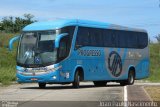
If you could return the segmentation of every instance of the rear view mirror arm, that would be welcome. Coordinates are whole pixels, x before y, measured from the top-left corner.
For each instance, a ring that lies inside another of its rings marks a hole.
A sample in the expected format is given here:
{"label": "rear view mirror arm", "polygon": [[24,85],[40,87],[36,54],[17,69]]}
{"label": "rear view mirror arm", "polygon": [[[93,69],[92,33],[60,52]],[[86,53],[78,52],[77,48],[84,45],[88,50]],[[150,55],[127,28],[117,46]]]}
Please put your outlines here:
{"label": "rear view mirror arm", "polygon": [[68,35],[68,33],[63,33],[59,35],[58,35],[55,40],[55,47],[58,48],[59,47],[59,43],[61,39],[62,37],[63,39],[63,37]]}
{"label": "rear view mirror arm", "polygon": [[9,42],[9,51],[12,51],[13,49],[13,43],[14,43],[19,40],[20,36],[18,36],[20,35],[16,36],[10,39]]}

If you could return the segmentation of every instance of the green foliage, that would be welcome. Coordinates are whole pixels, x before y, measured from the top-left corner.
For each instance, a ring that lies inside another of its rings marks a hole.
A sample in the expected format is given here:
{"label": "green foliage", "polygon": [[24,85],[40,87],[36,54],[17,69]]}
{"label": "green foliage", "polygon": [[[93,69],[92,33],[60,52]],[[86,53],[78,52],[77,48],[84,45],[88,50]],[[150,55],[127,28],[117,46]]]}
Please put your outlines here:
{"label": "green foliage", "polygon": [[154,37],[157,39],[158,43],[160,43],[160,34],[158,34],[158,35]]}
{"label": "green foliage", "polygon": [[[13,52],[9,52],[7,46],[8,48],[8,43],[9,39],[13,37],[13,36],[17,34],[1,33],[0,34],[0,44],[1,42],[0,51],[0,83],[5,84],[3,85],[7,85],[11,83],[11,81],[15,81],[16,79],[16,75],[15,77],[16,71],[15,69],[16,65],[16,48],[14,48]],[[17,45],[16,43],[15,45]]]}
{"label": "green foliage", "polygon": [[150,76],[147,80],[154,82],[160,82],[160,44],[158,43],[154,44],[150,44]]}
{"label": "green foliage", "polygon": [[24,14],[24,18],[16,17],[11,17],[13,16],[7,17],[2,18],[2,20],[0,24],[0,30],[4,32],[11,33],[13,33],[20,32],[22,28],[29,24],[33,23],[34,22],[36,21],[32,19],[34,18],[34,16],[30,14]]}

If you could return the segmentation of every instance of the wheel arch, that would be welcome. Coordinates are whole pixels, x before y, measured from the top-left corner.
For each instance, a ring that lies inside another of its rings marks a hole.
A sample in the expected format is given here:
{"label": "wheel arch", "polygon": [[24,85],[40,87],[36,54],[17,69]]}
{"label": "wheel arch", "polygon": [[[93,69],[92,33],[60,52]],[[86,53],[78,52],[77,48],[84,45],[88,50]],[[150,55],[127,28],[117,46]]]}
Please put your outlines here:
{"label": "wheel arch", "polygon": [[74,76],[72,77],[74,77],[77,71],[79,72],[80,77],[80,81],[83,81],[84,79],[84,70],[82,66],[76,66],[73,73]]}
{"label": "wheel arch", "polygon": [[[128,70],[128,74],[129,76],[129,71],[130,73],[132,71],[134,74],[134,78],[136,78],[136,71],[135,66],[131,65],[132,66],[129,66]],[[128,76],[127,76],[127,77],[128,77]]]}

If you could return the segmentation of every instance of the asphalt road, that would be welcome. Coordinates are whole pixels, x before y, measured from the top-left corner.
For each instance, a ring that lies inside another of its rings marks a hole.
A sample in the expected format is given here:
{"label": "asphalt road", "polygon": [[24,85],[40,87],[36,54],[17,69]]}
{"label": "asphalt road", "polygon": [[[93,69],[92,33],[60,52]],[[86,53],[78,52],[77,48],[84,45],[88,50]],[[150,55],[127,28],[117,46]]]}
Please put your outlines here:
{"label": "asphalt road", "polygon": [[[6,104],[16,107],[37,107],[48,107],[46,106],[57,107],[59,106],[64,107],[71,107],[69,106],[76,107],[80,107],[89,106],[87,107],[93,106],[98,107],[103,106],[109,102],[122,101],[151,101],[150,97],[147,95],[143,88],[141,84],[133,85],[134,86],[129,86],[123,87],[125,86],[120,86],[119,84],[111,83],[105,87],[95,87],[92,82],[82,82],[81,85],[79,89],[75,89],[70,85],[47,85],[46,89],[39,89],[37,84],[15,84],[8,87],[1,87],[0,90],[0,106],[5,107],[10,107]],[[104,101],[106,102],[104,104],[103,100]]]}

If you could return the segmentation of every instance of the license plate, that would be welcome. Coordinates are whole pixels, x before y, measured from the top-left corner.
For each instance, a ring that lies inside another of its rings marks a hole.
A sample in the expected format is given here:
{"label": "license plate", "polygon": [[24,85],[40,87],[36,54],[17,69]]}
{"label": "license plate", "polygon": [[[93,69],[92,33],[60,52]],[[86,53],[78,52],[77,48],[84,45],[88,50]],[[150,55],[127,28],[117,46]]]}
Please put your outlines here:
{"label": "license plate", "polygon": [[33,81],[39,80],[36,78],[31,78],[32,82]]}

